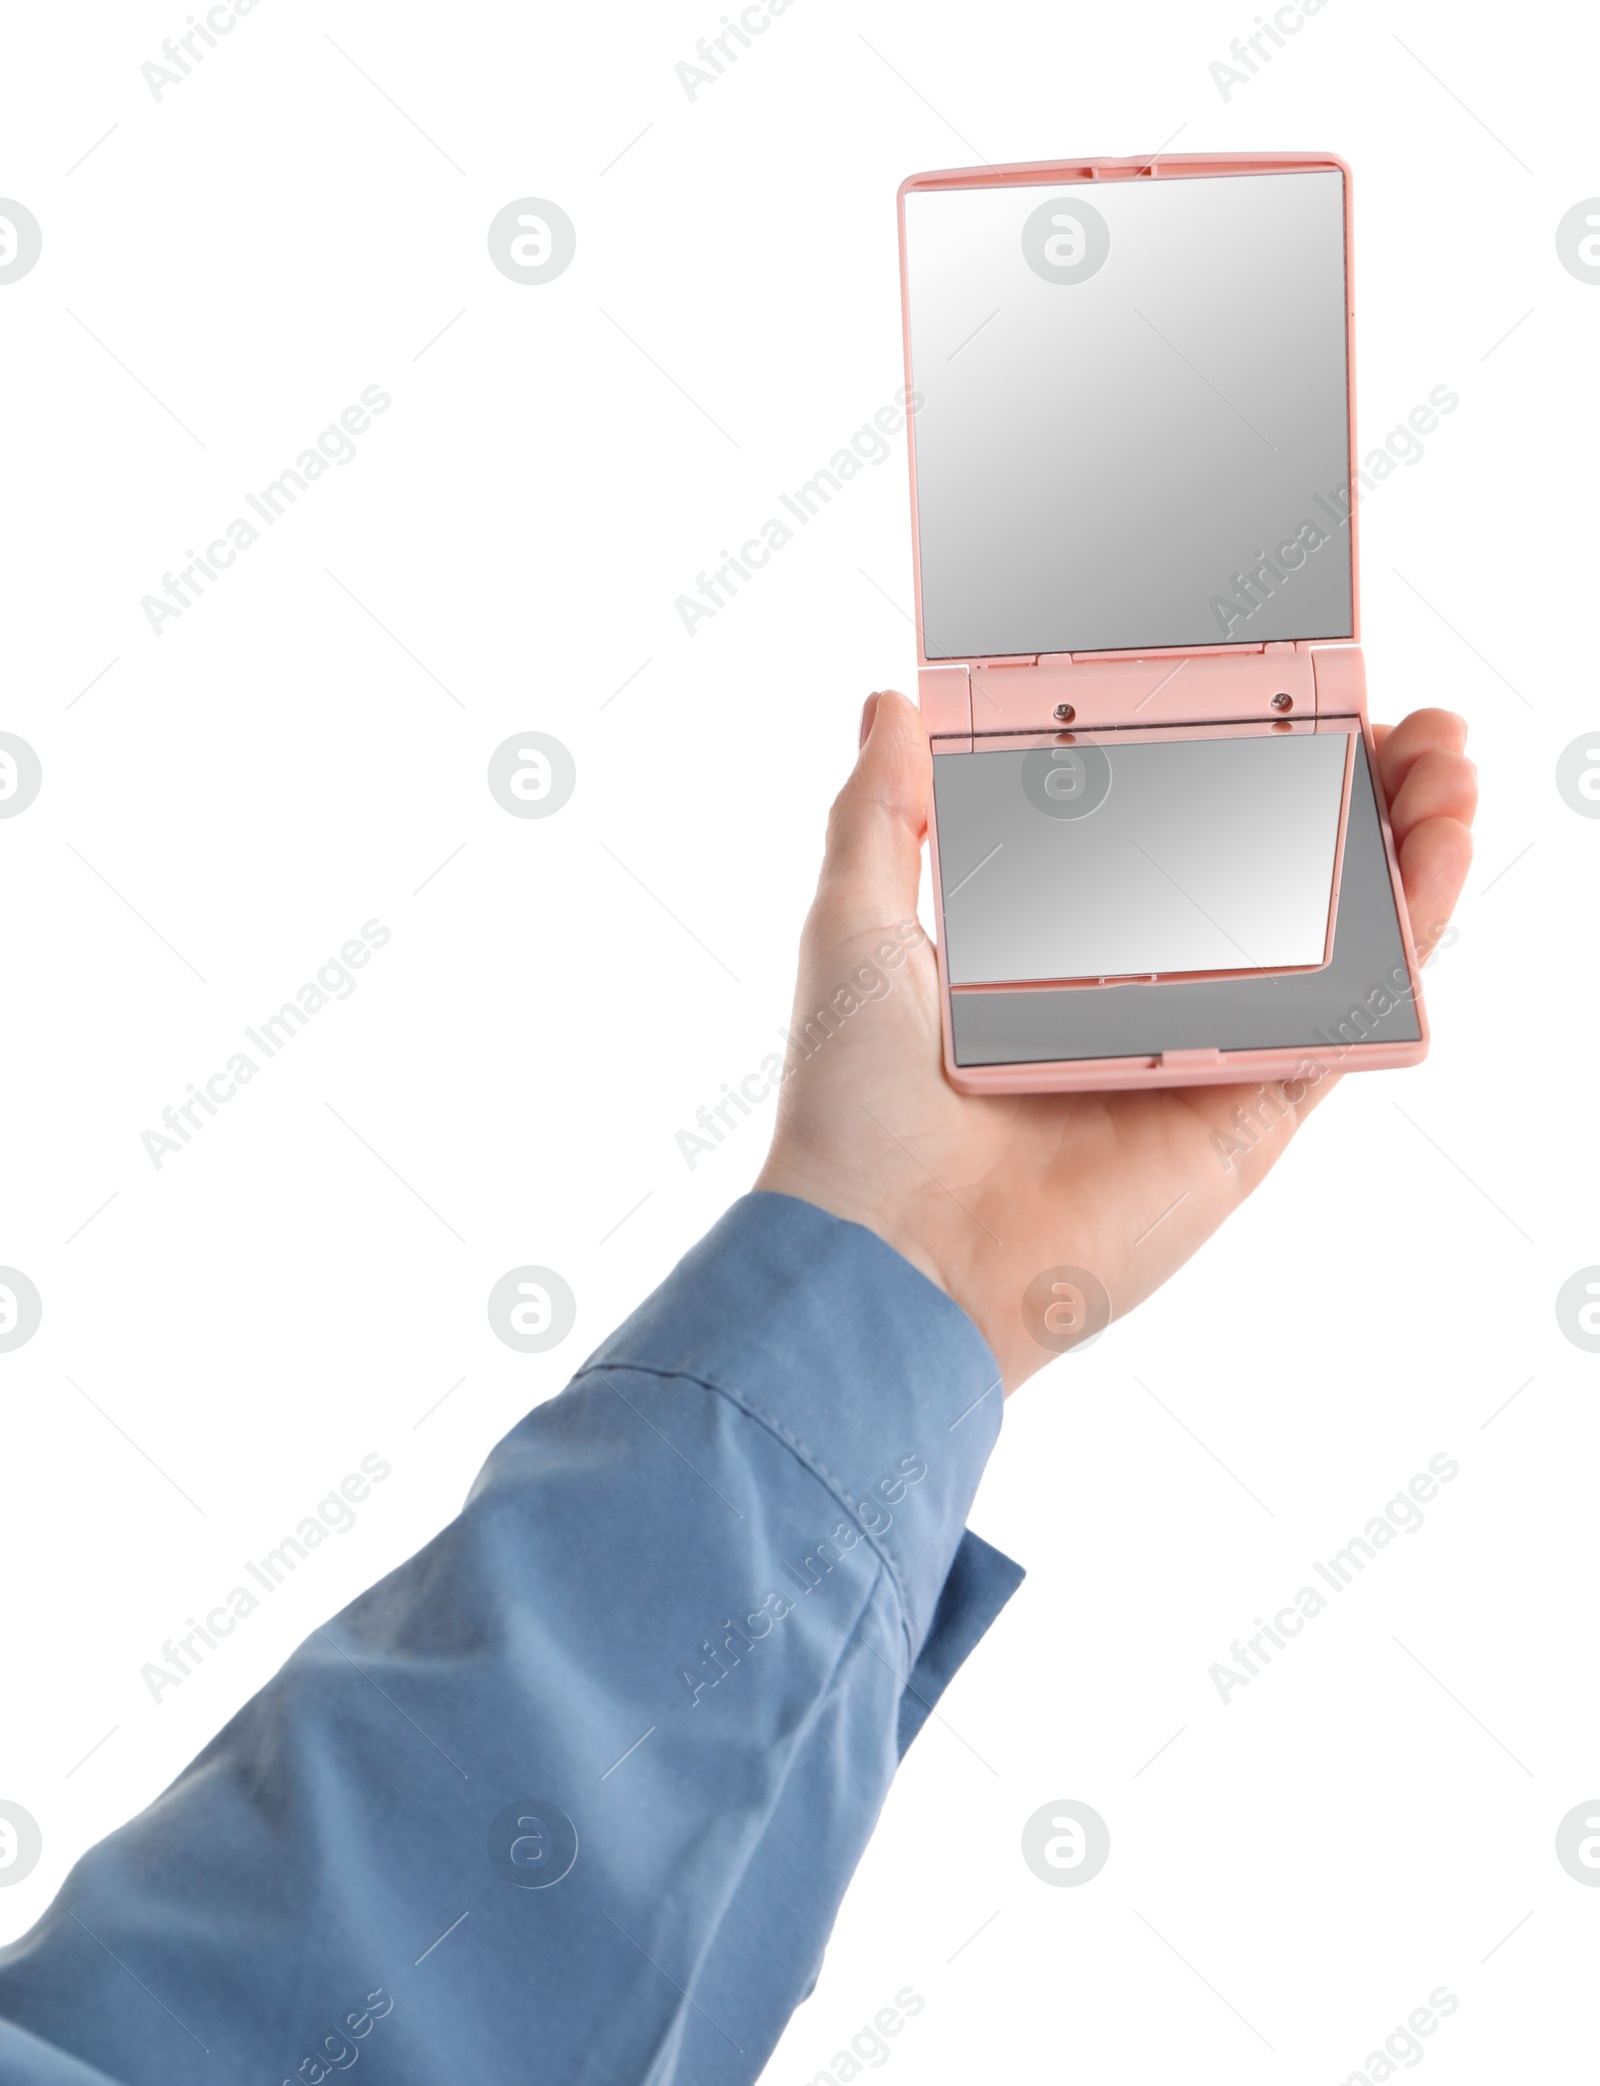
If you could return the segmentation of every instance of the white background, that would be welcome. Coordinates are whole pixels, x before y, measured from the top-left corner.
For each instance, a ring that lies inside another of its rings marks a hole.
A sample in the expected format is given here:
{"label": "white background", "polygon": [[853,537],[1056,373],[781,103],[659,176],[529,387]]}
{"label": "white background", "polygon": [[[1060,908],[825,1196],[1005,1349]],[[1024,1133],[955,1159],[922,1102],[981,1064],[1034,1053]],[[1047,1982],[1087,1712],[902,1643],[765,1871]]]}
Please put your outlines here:
{"label": "white background", "polygon": [[[1445,383],[1462,403],[1362,511],[1364,639],[1375,716],[1443,702],[1468,716],[1485,799],[1458,940],[1430,971],[1434,1054],[1421,1070],[1349,1080],[1262,1194],[1152,1302],[1015,1400],[974,1519],[1031,1574],[908,1758],[827,1957],[767,2076],[807,2082],[907,1983],[927,1998],[887,2062],[904,2079],[1343,2080],[1441,1983],[1461,2004],[1424,2046],[1430,2077],[1580,2076],[1600,1902],[1555,1861],[1556,1822],[1600,1790],[1594,1657],[1596,1368],[1556,1327],[1557,1287],[1600,1256],[1595,1217],[1593,874],[1600,835],[1554,789],[1559,751],[1593,726],[1594,288],[1558,265],[1555,224],[1596,191],[1593,25],[1563,16],[1333,0],[1226,101],[1209,73],[1255,9],[794,4],[692,102],[675,74],[720,7],[428,8],[265,0],[159,104],[139,76],[187,8],[104,3],[10,14],[0,78],[0,182],[44,227],[39,266],[0,293],[7,728],[41,754],[41,796],[0,830],[6,994],[1,1258],[39,1285],[42,1329],[0,1362],[5,1699],[0,1794],[39,1818],[45,1857],[0,1903],[0,1934],[31,1925],[79,1851],[153,1797],[308,1631],[447,1520],[491,1444],[599,1339],[754,1176],[767,1126],[751,1121],[691,1173],[674,1134],[774,1047],[828,802],[851,758],[862,696],[914,673],[903,437],[692,639],[673,602],[844,445],[900,385],[894,189],[912,170],[1073,154],[1329,147],[1354,163],[1362,450]],[[139,1667],[371,1451],[394,1473],[275,1600],[157,1707]],[[1461,1474],[1338,1602],[1225,1708],[1206,1671],[1441,1451]],[[336,1003],[158,1172],[140,1138],[370,917],[393,937]],[[373,383],[393,406],[200,603],[153,636],[139,603]],[[562,1270],[580,1307],[566,1346],[530,1359],[494,1339],[483,1306],[492,1281],[523,1261]],[[547,287],[513,285],[488,264],[490,217],[527,195],[557,200],[578,227],[575,263]],[[1051,1890],[1020,1859],[1023,1820],[1063,1796],[1105,1815],[1113,1854],[1091,1885]],[[511,819],[484,786],[491,750],[532,729],[573,750],[577,794],[552,820]]]}

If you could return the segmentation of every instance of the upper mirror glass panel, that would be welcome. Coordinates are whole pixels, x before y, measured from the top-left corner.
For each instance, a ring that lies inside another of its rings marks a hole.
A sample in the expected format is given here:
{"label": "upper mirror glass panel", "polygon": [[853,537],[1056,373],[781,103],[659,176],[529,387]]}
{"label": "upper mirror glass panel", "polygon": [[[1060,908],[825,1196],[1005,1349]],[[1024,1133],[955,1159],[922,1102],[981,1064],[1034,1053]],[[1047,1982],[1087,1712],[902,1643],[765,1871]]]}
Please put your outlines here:
{"label": "upper mirror glass panel", "polygon": [[904,197],[912,380],[924,400],[913,420],[925,655],[954,659],[1352,636],[1343,177],[1336,169],[1237,176],[1165,177],[912,191]]}

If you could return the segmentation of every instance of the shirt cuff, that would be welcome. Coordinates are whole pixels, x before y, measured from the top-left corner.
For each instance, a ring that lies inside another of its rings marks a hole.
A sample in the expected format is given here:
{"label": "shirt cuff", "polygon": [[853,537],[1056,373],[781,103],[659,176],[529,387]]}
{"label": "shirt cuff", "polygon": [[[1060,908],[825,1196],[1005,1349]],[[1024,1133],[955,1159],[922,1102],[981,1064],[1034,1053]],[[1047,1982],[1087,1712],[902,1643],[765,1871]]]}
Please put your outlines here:
{"label": "shirt cuff", "polygon": [[[1019,1569],[964,1532],[965,1518],[1001,1424],[1004,1388],[994,1357],[972,1321],[954,1302],[876,1234],[797,1198],[757,1191],[741,1198],[579,1372],[632,1368],[691,1379],[721,1394],[776,1437],[829,1491],[879,1553],[899,1590],[905,1620],[907,1665],[913,1668],[941,1614],[939,1665],[911,1683],[934,1698],[1019,1580]],[[947,1589],[959,1554],[962,1570]]]}
{"label": "shirt cuff", "polygon": [[940,1595],[931,1626],[920,1653],[904,1685],[898,1717],[897,1750],[901,1759],[933,1710],[951,1680],[1025,1577],[1023,1568],[968,1529],[962,1539]]}

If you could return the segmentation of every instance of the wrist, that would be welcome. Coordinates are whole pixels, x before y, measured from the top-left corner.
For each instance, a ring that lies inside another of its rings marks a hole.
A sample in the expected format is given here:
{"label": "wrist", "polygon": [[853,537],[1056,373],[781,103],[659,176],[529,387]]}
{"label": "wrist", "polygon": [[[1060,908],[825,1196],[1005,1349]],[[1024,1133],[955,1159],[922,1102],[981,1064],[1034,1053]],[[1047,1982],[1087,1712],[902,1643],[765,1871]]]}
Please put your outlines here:
{"label": "wrist", "polygon": [[754,1191],[784,1194],[815,1205],[829,1214],[872,1231],[948,1295],[953,1294],[934,1256],[930,1253],[912,1225],[895,1221],[895,1212],[886,1201],[827,1167],[809,1167],[800,1161],[771,1154],[753,1184]]}
{"label": "wrist", "polygon": [[[753,1185],[753,1190],[786,1195],[809,1203],[842,1220],[853,1222],[874,1233],[964,1311],[992,1349],[998,1353],[992,1331],[969,1301],[955,1266],[940,1249],[937,1227],[924,1221],[915,1197],[884,1196],[868,1182],[857,1180],[830,1164],[811,1166],[799,1155],[774,1151],[769,1155]],[[1009,1368],[1006,1372],[1008,1390],[1012,1380]]]}

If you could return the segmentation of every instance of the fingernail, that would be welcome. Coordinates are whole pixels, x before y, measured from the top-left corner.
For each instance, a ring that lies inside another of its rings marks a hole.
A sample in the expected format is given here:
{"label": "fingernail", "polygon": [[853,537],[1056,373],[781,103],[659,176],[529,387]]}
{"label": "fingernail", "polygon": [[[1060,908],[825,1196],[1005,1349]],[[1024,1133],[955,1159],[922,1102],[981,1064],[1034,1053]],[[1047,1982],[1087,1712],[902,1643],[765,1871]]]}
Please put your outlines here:
{"label": "fingernail", "polygon": [[869,694],[864,704],[861,718],[858,749],[864,746],[872,730],[881,692],[876,691]]}

